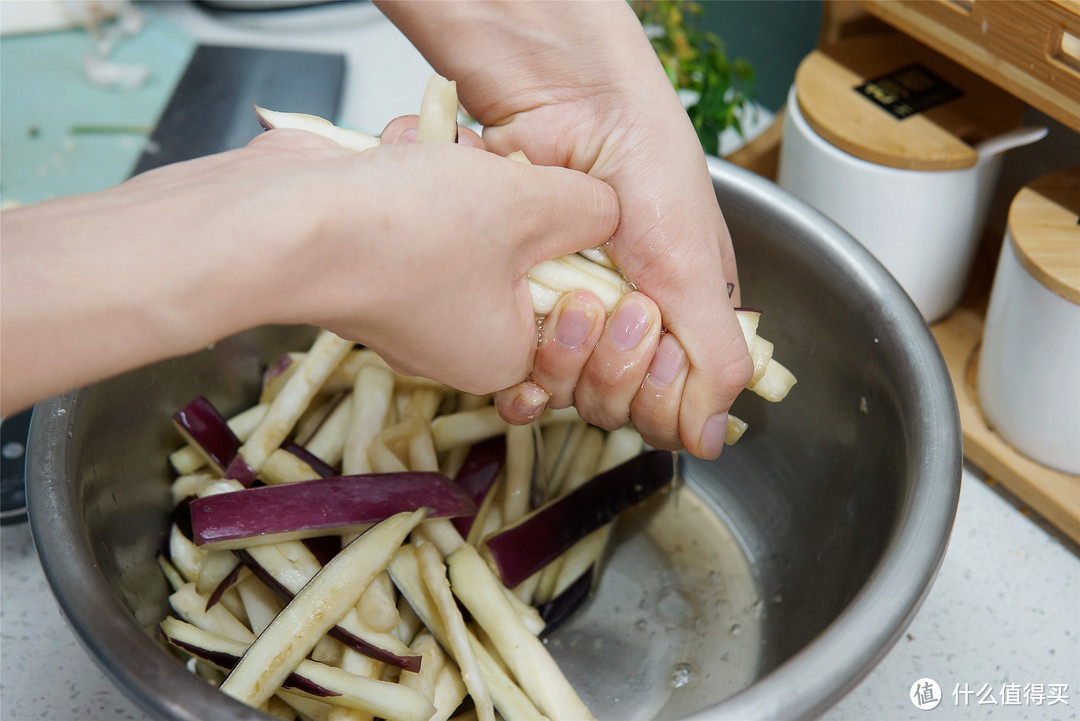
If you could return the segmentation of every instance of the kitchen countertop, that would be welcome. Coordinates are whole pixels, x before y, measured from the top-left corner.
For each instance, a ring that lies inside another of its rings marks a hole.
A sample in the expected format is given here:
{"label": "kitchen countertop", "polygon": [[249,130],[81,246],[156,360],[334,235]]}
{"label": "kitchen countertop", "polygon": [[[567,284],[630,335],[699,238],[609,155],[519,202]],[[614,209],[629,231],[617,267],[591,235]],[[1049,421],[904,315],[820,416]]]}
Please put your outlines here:
{"label": "kitchen countertop", "polygon": [[[822,717],[828,721],[860,721],[866,719],[1077,719],[1080,714],[1080,559],[1072,546],[1034,521],[981,478],[976,469],[966,467],[954,532],[935,584],[904,636],[868,677]],[[391,117],[417,111],[421,93],[431,70],[427,63],[374,8],[362,2],[287,12],[214,14],[187,2],[154,3],[150,30],[172,54],[173,62],[156,68],[165,87],[146,91],[159,110],[195,41],[339,52],[347,56],[348,67],[340,124],[376,134]],[[40,568],[26,525],[4,527],[0,533],[0,716],[4,721],[122,719],[144,721],[148,718],[109,682],[79,645],[61,617]],[[125,134],[124,142],[112,149],[114,172],[86,180],[86,191],[122,180],[142,147]],[[14,185],[5,167],[4,200],[40,200],[51,165],[36,172],[37,184]],[[917,710],[909,696],[913,683],[929,677],[940,686],[940,704],[931,711]],[[66,158],[74,154],[72,145],[61,147]],[[124,119],[103,117],[99,122],[120,122]]]}

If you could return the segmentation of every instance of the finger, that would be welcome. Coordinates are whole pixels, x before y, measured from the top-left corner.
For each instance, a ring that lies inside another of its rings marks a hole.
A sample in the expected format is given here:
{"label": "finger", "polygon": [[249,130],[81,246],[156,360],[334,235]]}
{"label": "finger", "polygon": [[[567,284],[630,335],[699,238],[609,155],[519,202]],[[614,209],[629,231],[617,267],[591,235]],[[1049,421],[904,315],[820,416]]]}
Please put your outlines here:
{"label": "finger", "polygon": [[690,452],[699,457],[709,459],[718,457],[723,449],[729,409],[736,396],[745,388],[753,372],[753,364],[743,338],[733,337],[735,341],[722,351],[723,359],[718,359],[710,366],[692,364],[685,385],[680,411],[680,430],[682,443]]}
{"label": "finger", "polygon": [[[418,115],[404,115],[392,119],[385,127],[380,135],[380,140],[385,144],[416,142],[419,119]],[[478,133],[468,127],[458,125],[458,144],[465,145],[482,149],[486,149],[483,139]]]}
{"label": "finger", "polygon": [[[728,266],[734,270],[734,259],[730,252],[730,236],[713,199],[709,204],[701,204],[699,213],[690,214],[699,221],[684,238],[698,240],[664,246],[663,251],[644,264],[639,257],[623,252],[617,260],[630,266],[629,278],[660,305],[667,328],[681,344],[689,361],[690,370],[683,390],[679,414],[680,440],[687,450],[698,457],[715,459],[723,449],[728,409],[752,377],[753,365],[728,294]],[[737,283],[732,290],[732,297],[739,303]],[[694,273],[686,274],[687,267],[693,267]],[[654,228],[654,235],[664,236]]]}
{"label": "finger", "polygon": [[679,410],[682,393],[689,370],[686,354],[678,340],[670,333],[664,333],[661,337],[645,378],[630,407],[632,421],[646,443],[655,448],[665,450],[679,450],[683,448],[679,433]]}
{"label": "finger", "polygon": [[660,310],[652,300],[640,292],[632,292],[623,297],[608,319],[603,333],[582,374],[577,387],[574,401],[580,415],[587,421],[604,429],[611,430],[625,425],[630,417],[630,405],[642,385],[658,343],[661,329]]}
{"label": "finger", "polygon": [[536,419],[547,406],[549,397],[546,390],[531,380],[527,380],[517,385],[494,393],[495,405],[501,417],[508,422],[517,425],[524,425]]}
{"label": "finger", "polygon": [[549,407],[564,408],[573,404],[575,390],[583,370],[604,329],[606,312],[601,302],[592,292],[576,291],[562,295],[552,311],[544,320],[534,361],[531,378],[550,394]]}

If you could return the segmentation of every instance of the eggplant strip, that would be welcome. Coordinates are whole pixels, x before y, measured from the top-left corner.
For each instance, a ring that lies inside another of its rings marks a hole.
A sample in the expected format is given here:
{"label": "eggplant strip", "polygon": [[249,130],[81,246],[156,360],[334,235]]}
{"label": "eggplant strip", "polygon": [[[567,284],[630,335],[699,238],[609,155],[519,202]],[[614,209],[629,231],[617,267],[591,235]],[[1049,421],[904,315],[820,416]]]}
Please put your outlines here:
{"label": "eggplant strip", "polygon": [[238,479],[245,485],[251,484],[262,465],[273,451],[281,445],[326,379],[354,345],[328,331],[321,331],[296,372],[292,375],[272,402],[266,414],[256,429],[241,447],[225,476]]}
{"label": "eggplant strip", "polygon": [[259,706],[269,698],[316,644],[356,603],[373,578],[382,571],[411,530],[423,519],[424,511],[397,514],[376,525],[339,553],[298,593],[251,646],[220,687],[222,691],[252,706]]}
{"label": "eggplant strip", "polygon": [[500,584],[474,548],[465,545],[447,559],[451,586],[455,595],[484,629],[524,690],[539,708],[554,721],[587,721],[594,718],[540,640],[525,627],[507,599]]}

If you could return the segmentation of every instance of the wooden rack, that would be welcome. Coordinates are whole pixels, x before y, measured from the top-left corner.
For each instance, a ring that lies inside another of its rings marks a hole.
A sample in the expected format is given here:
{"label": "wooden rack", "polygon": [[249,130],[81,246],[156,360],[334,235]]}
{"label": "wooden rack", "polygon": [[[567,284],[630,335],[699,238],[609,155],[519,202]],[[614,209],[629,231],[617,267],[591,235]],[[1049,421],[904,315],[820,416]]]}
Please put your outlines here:
{"label": "wooden rack", "polygon": [[[825,0],[820,45],[854,35],[892,29],[901,31],[974,72],[1075,131],[1080,132],[1080,0]],[[962,303],[948,318],[931,327],[950,371],[958,402],[967,459],[1074,541],[1080,543],[1080,478],[1039,464],[1016,451],[989,427],[979,406],[975,380],[987,304],[1001,238],[984,243]],[[775,127],[728,159],[774,180],[782,117],[778,117]]]}
{"label": "wooden rack", "polygon": [[859,4],[865,11],[947,56],[1074,130],[1080,132],[1080,1],[1068,0],[861,0]]}

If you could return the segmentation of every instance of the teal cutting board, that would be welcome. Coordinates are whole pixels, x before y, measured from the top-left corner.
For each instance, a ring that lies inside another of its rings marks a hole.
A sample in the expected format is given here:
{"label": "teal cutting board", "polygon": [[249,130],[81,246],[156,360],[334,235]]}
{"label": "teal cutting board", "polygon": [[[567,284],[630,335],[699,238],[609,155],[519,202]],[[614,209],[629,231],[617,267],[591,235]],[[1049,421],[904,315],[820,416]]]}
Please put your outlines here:
{"label": "teal cutting board", "polygon": [[145,65],[150,71],[149,80],[140,88],[103,90],[92,85],[83,75],[82,57],[94,49],[94,40],[86,31],[78,30],[0,38],[0,203],[6,206],[98,190],[117,184],[128,177],[197,45],[184,30],[165,20],[145,4],[140,6],[149,21],[137,35],[121,40],[111,58],[115,62]]}

